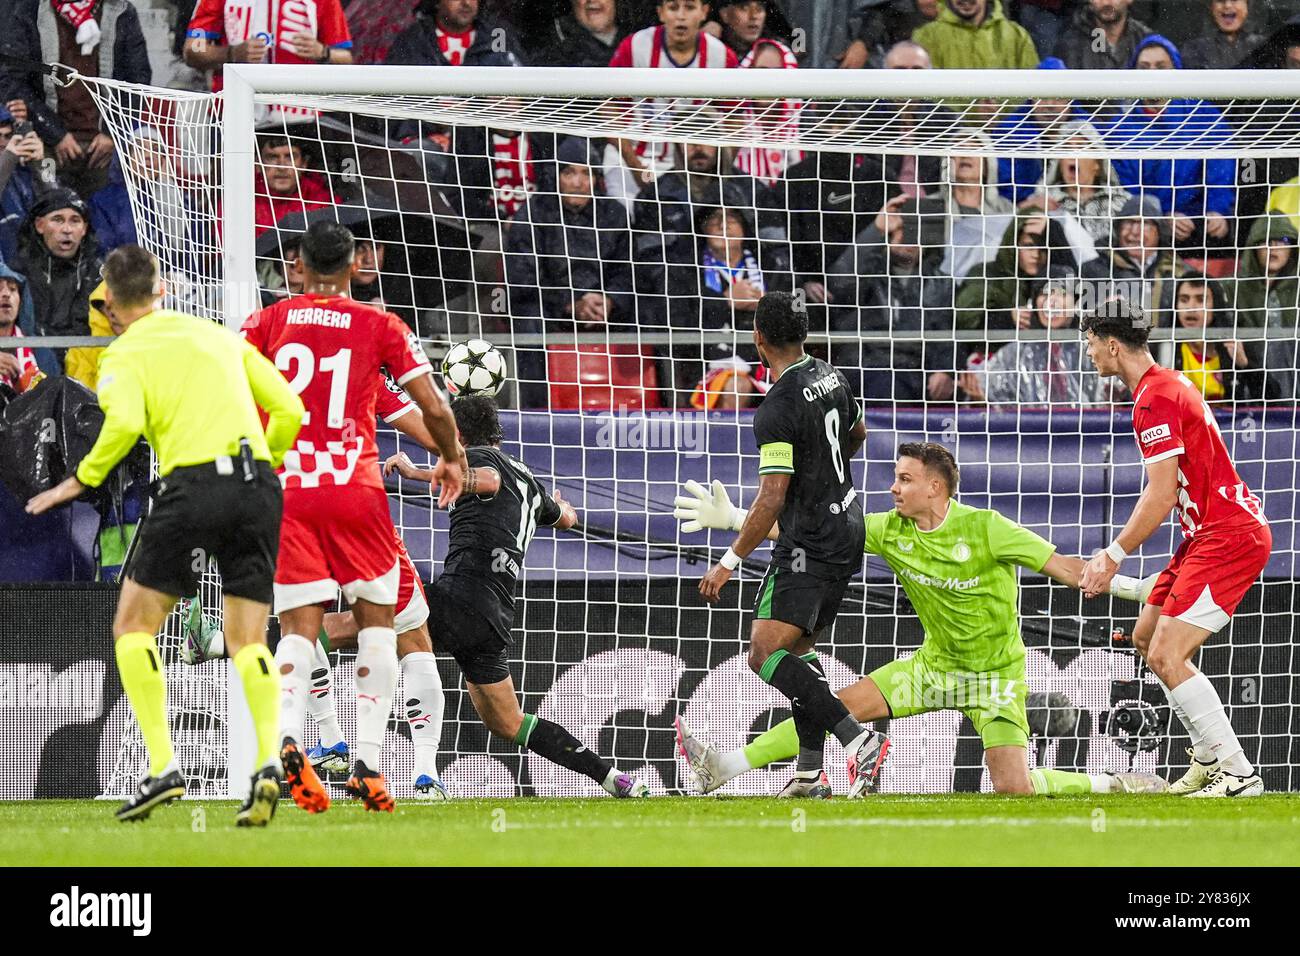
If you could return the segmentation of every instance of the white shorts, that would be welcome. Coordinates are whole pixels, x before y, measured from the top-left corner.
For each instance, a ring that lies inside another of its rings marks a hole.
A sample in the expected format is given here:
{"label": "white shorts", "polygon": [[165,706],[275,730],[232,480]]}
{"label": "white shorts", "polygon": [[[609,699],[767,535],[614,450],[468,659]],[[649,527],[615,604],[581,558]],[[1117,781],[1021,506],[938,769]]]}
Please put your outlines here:
{"label": "white shorts", "polygon": [[274,613],[278,615],[297,608],[334,601],[340,589],[349,605],[360,599],[379,605],[395,606],[397,602],[401,564],[400,559],[394,561],[392,568],[378,578],[340,583],[328,578],[307,582],[291,584],[274,583]]}

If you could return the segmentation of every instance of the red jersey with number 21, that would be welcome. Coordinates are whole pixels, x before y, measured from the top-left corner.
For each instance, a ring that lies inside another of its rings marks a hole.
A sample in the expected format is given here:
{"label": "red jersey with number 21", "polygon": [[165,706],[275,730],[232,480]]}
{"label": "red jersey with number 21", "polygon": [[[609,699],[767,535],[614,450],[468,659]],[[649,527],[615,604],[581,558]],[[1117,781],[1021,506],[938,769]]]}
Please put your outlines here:
{"label": "red jersey with number 21", "polygon": [[1154,364],[1139,381],[1134,397],[1133,422],[1139,449],[1146,464],[1180,455],[1178,473],[1179,488],[1177,510],[1186,539],[1198,534],[1267,525],[1259,499],[1251,493],[1235,470],[1215,418],[1197,387],[1183,373]]}
{"label": "red jersey with number 21", "polygon": [[377,393],[385,387],[381,369],[385,369],[398,386],[432,370],[417,338],[397,316],[344,296],[299,296],[281,301],[249,317],[243,328],[244,337],[273,362],[304,401],[306,413],[295,447],[286,454],[280,480],[286,489],[345,485],[383,487],[375,438]]}

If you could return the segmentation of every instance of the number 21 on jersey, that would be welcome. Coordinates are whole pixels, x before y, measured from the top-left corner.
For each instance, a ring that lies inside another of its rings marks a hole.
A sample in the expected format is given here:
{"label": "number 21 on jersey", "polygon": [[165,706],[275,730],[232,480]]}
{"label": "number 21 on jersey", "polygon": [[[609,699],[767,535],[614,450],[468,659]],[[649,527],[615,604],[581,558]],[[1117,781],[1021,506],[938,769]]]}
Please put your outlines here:
{"label": "number 21 on jersey", "polygon": [[[352,351],[345,348],[331,356],[318,359],[307,345],[300,343],[288,343],[281,347],[275,354],[275,365],[288,378],[288,383],[295,393],[301,395],[311,383],[316,371],[330,375],[329,395],[326,425],[332,428],[344,428],[344,409],[346,400]],[[303,425],[310,424],[310,410],[303,415]]]}

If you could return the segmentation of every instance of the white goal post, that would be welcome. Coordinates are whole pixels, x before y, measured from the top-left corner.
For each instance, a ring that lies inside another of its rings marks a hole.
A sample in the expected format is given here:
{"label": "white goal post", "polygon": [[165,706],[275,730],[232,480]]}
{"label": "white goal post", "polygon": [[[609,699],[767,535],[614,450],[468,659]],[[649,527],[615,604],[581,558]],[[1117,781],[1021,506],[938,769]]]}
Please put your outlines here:
{"label": "white goal post", "polygon": [[[142,230],[140,239],[167,263],[187,263],[194,243],[218,263],[196,271],[175,264],[191,286],[220,289],[177,304],[237,328],[268,294],[258,243],[259,136],[268,130],[324,151],[340,142],[398,156],[418,151],[420,145],[372,135],[355,120],[503,130],[592,141],[613,138],[824,155],[905,153],[947,165],[958,154],[994,160],[1233,161],[1233,201],[1248,182],[1241,163],[1300,160],[1300,71],[699,70],[369,66],[324,67],[229,64],[216,97],[87,79],[124,157],[159,114],[176,129],[161,136],[185,163],[211,171],[200,198],[164,217],[172,225],[201,221],[219,226],[220,239],[194,239],[182,228]],[[578,504],[589,520],[574,541],[538,532],[521,585],[522,626],[516,647],[526,708],[566,723],[586,743],[671,790],[682,784],[671,753],[671,714],[681,711],[727,747],[743,744],[782,704],[744,668],[741,652],[758,562],[743,569],[739,603],[711,612],[694,600],[694,581],[729,542],[722,534],[682,536],[668,516],[675,491],[687,478],[721,477],[738,503],[748,504],[757,472],[748,415],[664,404],[555,407],[524,402],[508,412],[507,447]],[[963,496],[1033,527],[1068,553],[1095,550],[1123,525],[1142,481],[1124,401],[1096,391],[1043,402],[1020,393],[979,407],[924,393],[914,402],[868,404],[871,437],[854,479],[869,511],[890,508],[885,489],[897,442],[920,438],[946,442],[963,468]],[[1296,368],[1285,399],[1227,397],[1217,406],[1225,439],[1272,519],[1277,552],[1262,591],[1206,649],[1203,662],[1273,788],[1300,789],[1296,751],[1300,709],[1292,694],[1297,656],[1295,573]],[[1167,772],[1181,762],[1180,729],[1163,714],[1160,749],[1125,750],[1108,723],[1127,692],[1144,701],[1140,667],[1098,634],[1134,615],[1124,603],[1064,601],[1035,578],[1023,628],[1031,636],[1030,689],[1078,710],[1080,731],[1044,733],[1039,756],[1097,770],[1122,758],[1140,769]],[[650,296],[628,294],[638,311],[619,327],[566,333],[538,318],[536,329],[515,326],[516,308],[472,318],[468,330],[508,349],[517,380],[552,398],[545,363],[526,383],[520,357],[569,344],[643,349],[658,362],[659,388],[690,394],[704,344],[726,343],[738,355],[748,337],[745,311],[723,325],[682,325],[673,309],[685,299],[666,257]],[[973,323],[953,322],[969,272],[956,273],[956,256],[935,264],[947,325],[822,327],[811,338],[820,347],[875,346],[892,356],[907,342],[948,347],[954,388],[979,364],[953,358],[981,343],[1078,342],[1078,330],[997,325],[989,300],[965,308]],[[999,131],[998,122],[1026,101],[1085,103],[1091,115],[1118,117],[1135,101],[1206,100],[1234,119],[1227,133],[1192,121],[1154,136],[1032,141]],[[918,645],[920,628],[892,576],[873,559],[824,652],[836,687]],[[587,793],[592,789],[476,737],[468,704],[448,681],[447,782],[467,795]],[[899,740],[885,790],[979,788],[979,759],[960,738],[959,719],[926,715],[892,723]],[[1296,347],[1295,324],[1237,322],[1237,308],[1222,310],[1216,328],[1190,331],[1177,325],[1172,276],[1151,338],[1170,356],[1188,342],[1234,342],[1251,356],[1250,374],[1286,374],[1272,346]],[[192,710],[225,706],[230,765],[216,769],[205,745],[203,772],[221,779],[207,795],[242,793],[251,743],[238,680],[208,664],[195,671],[169,665],[169,679],[190,682],[180,698]],[[395,515],[422,572],[437,572],[445,523],[408,487],[394,490]],[[1000,204],[999,231],[972,241],[974,269],[990,266],[1021,214]],[[147,219],[164,195],[133,162],[124,169],[134,209]],[[791,208],[772,204],[788,228],[750,221],[747,242],[791,246]],[[1160,569],[1177,542],[1168,523],[1135,559],[1144,574]],[[904,105],[941,103],[947,108],[906,132],[886,118]],[[765,104],[799,103],[803,120],[777,129],[753,121]],[[1234,215],[1220,258],[1247,261],[1249,224]],[[770,793],[783,770],[742,777],[725,792]],[[107,790],[128,784],[141,749],[127,740]],[[1079,263],[1108,260],[1107,240],[1068,238]],[[878,276],[851,255],[836,277],[859,290]],[[409,253],[423,242],[439,257],[451,250],[441,235],[415,241],[404,231],[388,245]],[[658,297],[669,317],[641,323],[643,302]],[[310,120],[313,111],[340,118],[328,139]],[[267,114],[288,107],[310,119],[296,126]],[[861,369],[861,382],[900,370],[888,363]],[[635,272],[645,257],[632,246],[622,265]],[[411,311],[424,313],[410,265]],[[646,206],[665,215],[671,202],[655,193]],[[503,301],[514,303],[507,263]],[[384,429],[385,449],[405,446]],[[1209,271],[1211,254],[1187,258]],[[359,215],[375,213],[362,191]],[[540,182],[528,197],[559,189]],[[856,233],[846,247],[864,252]],[[351,685],[343,666],[337,688]]]}

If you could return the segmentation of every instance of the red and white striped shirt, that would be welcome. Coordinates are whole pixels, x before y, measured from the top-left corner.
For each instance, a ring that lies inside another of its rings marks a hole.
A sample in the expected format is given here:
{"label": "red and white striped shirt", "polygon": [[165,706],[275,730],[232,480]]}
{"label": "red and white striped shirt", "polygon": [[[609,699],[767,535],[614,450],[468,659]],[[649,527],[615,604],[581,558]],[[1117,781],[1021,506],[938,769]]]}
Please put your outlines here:
{"label": "red and white striped shirt", "polygon": [[[609,62],[610,67],[670,68],[737,68],[738,62],[733,51],[720,40],[702,31],[699,33],[695,56],[687,63],[677,63],[667,49],[665,26],[660,25],[643,29],[625,38]],[[636,151],[645,163],[660,173],[673,167],[673,143],[637,142]],[[638,101],[637,107],[639,118],[648,124],[662,123],[677,107],[672,99],[658,98]]]}

